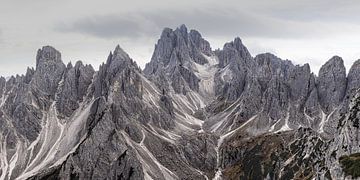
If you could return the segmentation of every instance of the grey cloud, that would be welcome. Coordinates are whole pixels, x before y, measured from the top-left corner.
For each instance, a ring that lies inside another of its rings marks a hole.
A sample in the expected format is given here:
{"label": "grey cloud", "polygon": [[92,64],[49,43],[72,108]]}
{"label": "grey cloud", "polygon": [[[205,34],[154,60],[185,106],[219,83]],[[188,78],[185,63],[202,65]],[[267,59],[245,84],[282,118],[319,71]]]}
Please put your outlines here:
{"label": "grey cloud", "polygon": [[261,17],[234,9],[228,9],[220,11],[216,9],[201,9],[203,10],[198,10],[179,12],[169,12],[171,11],[144,13],[143,16],[148,17],[159,27],[171,25],[173,27],[178,25],[184,23],[206,34],[213,36],[222,36],[227,35],[252,37],[250,36],[263,37],[280,37],[285,38],[299,36],[304,36],[306,32],[287,28],[283,26],[284,24],[273,19],[269,19],[265,17]]}
{"label": "grey cloud", "polygon": [[3,43],[3,32],[0,26],[0,43]]}
{"label": "grey cloud", "polygon": [[335,0],[309,0],[295,1],[291,1],[279,0],[281,1],[276,1],[261,8],[262,12],[266,15],[271,16],[278,18],[299,21],[314,21],[331,22],[335,22],[359,23],[360,18],[360,14],[358,10],[359,4],[360,6],[360,1],[354,0],[341,1]]}
{"label": "grey cloud", "polygon": [[[25,63],[15,62],[14,59],[22,59],[31,62],[38,47],[49,44],[59,48],[63,53],[64,57],[80,59],[103,59],[115,44],[119,43],[124,46],[135,59],[146,61],[150,59],[155,39],[160,36],[161,30],[165,27],[175,28],[181,24],[185,24],[191,29],[196,29],[217,48],[225,42],[237,36],[241,37],[248,46],[256,52],[261,51],[275,51],[282,57],[295,59],[313,55],[317,63],[321,59],[327,60],[330,55],[342,53],[344,58],[354,59],[359,57],[358,53],[360,12],[360,0],[347,0],[343,1],[335,0],[257,0],[253,1],[239,0],[200,0],[196,1],[190,0],[159,0],[147,1],[135,0],[124,2],[117,0],[91,1],[85,0],[64,0],[60,2],[53,0],[38,0],[34,1],[12,0],[3,0],[0,9],[0,29],[4,30],[0,38],[0,60],[25,67]],[[0,74],[9,73],[6,69],[0,69]],[[23,69],[18,68],[17,72],[23,72]],[[261,47],[251,42],[257,42]],[[96,48],[92,44],[97,44]]]}
{"label": "grey cloud", "polygon": [[[72,32],[86,34],[102,38],[124,37],[131,38],[152,35],[150,36],[158,35],[160,30],[165,27],[176,27],[181,24],[185,24],[209,36],[230,36],[253,37],[278,38],[289,38],[318,37],[324,34],[319,24],[313,24],[310,22],[298,22],[283,20],[280,18],[273,18],[266,16],[262,16],[256,13],[243,11],[235,8],[233,9],[229,8],[220,10],[215,8],[204,8],[200,9],[178,10],[161,10],[121,14],[116,15],[100,16],[81,18],[69,24],[62,24],[55,27],[56,30],[62,32]],[[327,31],[331,32],[331,29],[324,27]]]}
{"label": "grey cloud", "polygon": [[[175,27],[183,23],[198,30],[203,33],[209,36],[237,36],[244,37],[269,38],[284,39],[317,38],[328,37],[339,32],[339,26],[330,23],[326,23],[307,21],[295,21],[263,15],[260,11],[248,11],[240,9],[236,7],[232,8],[223,8],[219,9],[215,8],[205,8],[179,11],[170,11],[166,10],[162,11],[149,12],[141,13],[142,16],[147,18],[159,27],[163,27],[168,26]],[[342,28],[354,28],[353,26],[349,27],[342,26]]]}
{"label": "grey cloud", "polygon": [[60,32],[72,32],[86,34],[98,37],[105,38],[127,37],[131,38],[139,36],[146,32],[134,17],[117,16],[111,15],[106,16],[98,16],[90,17],[79,19],[70,24],[62,23],[57,24],[54,29]]}

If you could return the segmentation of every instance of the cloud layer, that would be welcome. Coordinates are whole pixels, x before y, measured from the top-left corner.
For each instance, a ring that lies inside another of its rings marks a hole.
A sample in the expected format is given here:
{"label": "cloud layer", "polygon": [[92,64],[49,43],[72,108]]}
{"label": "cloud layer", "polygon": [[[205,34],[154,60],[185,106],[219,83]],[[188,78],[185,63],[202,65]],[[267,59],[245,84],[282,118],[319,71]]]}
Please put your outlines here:
{"label": "cloud layer", "polygon": [[342,56],[348,66],[355,60],[360,58],[360,33],[360,10],[360,1],[352,0],[343,1],[333,0],[278,0],[274,1],[264,0],[247,1],[243,0],[200,0],[196,1],[188,0],[155,0],[151,1],[137,0],[128,1],[118,0],[91,1],[85,0],[65,0],[61,1],[49,0],[26,1],[20,0],[3,0],[0,7],[0,68],[0,75],[7,75],[25,72],[26,66],[33,66],[36,50],[42,46],[47,45],[53,45],[62,52],[65,62],[79,60],[94,64],[95,67],[106,59],[107,54],[119,43],[142,67],[150,59],[156,39],[160,36],[161,30],[165,27],[175,28],[181,24],[186,24],[189,28],[198,30],[212,44],[213,48],[221,48],[223,44],[237,36],[241,37],[253,55],[263,52],[271,52],[281,57],[293,60],[297,63],[310,62],[315,72],[327,59],[336,54]]}
{"label": "cloud layer", "polygon": [[[279,13],[272,15],[265,16],[260,14],[244,12],[234,8],[218,9],[210,8],[206,9],[169,10],[166,9],[154,11],[150,11],[122,14],[113,14],[105,16],[101,15],[95,16],[83,17],[70,22],[57,24],[54,29],[61,32],[85,34],[92,35],[101,38],[112,38],[116,37],[133,38],[158,34],[161,29],[165,27],[176,27],[184,23],[191,27],[193,27],[210,36],[231,36],[275,38],[289,38],[296,39],[300,38],[325,37],[330,35],[339,33],[335,23],[329,22],[325,23],[320,21],[306,21],[302,19],[297,21],[290,18],[283,18],[284,15]],[[353,31],[360,29],[357,25],[347,24],[350,28],[354,28]],[[340,22],[337,24],[345,24]]]}

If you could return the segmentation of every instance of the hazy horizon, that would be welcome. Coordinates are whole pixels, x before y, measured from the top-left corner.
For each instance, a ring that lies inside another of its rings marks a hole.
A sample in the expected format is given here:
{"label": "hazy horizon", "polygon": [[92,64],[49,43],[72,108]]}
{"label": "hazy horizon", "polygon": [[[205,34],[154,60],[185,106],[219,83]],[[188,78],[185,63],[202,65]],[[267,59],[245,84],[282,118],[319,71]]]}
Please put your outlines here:
{"label": "hazy horizon", "polygon": [[109,53],[118,44],[143,68],[150,59],[157,41],[163,28],[168,27],[173,29],[182,24],[186,24],[189,29],[196,29],[209,41],[213,49],[222,48],[223,44],[232,40],[236,37],[240,37],[253,56],[261,53],[270,52],[283,59],[289,59],[295,64],[309,63],[313,72],[317,74],[319,67],[335,55],[342,57],[348,70],[354,61],[360,58],[360,34],[359,13],[355,9],[360,2],[351,0],[344,2],[319,0],[291,1],[280,0],[272,3],[262,0],[249,2],[232,0],[222,1],[212,0],[208,1],[202,0],[194,2],[190,1],[172,1],[159,0],[148,2],[137,0],[129,2],[110,0],[99,2],[90,2],[83,0],[73,2],[69,0],[65,0],[60,3],[56,1],[40,0],[30,2],[19,0],[4,0],[0,9],[0,76],[7,76],[25,73],[28,66],[35,67],[36,50],[46,45],[50,45],[61,51],[64,63],[80,60],[96,68],[105,61]]}

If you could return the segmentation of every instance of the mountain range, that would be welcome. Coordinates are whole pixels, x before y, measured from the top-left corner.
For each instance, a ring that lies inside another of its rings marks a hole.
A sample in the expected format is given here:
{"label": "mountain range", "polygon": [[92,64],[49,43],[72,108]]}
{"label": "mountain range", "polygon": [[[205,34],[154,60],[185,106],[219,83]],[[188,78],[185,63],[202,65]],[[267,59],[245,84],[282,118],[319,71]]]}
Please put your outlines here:
{"label": "mountain range", "polygon": [[25,74],[0,79],[0,180],[13,179],[150,179],[158,180],[187,179],[328,179],[357,178],[344,165],[340,159],[360,151],[359,133],[360,105],[360,61],[355,61],[347,74],[342,57],[334,56],[320,68],[318,75],[312,73],[309,64],[297,65],[268,53],[252,56],[239,37],[225,44],[222,49],[213,50],[197,30],[188,30],[184,24],[175,29],[165,28],[161,34],[149,63],[142,70],[119,45],[110,53],[106,61],[96,70],[90,65],[85,65],[80,61],[64,65],[59,50],[47,45],[37,51],[36,68],[28,68]]}

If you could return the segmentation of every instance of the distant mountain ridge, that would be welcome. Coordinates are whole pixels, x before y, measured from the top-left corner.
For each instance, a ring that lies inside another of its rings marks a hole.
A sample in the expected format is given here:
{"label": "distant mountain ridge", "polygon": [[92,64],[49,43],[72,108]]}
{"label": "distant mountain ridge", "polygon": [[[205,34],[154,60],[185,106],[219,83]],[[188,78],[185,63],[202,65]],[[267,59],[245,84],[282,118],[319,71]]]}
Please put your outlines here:
{"label": "distant mountain ridge", "polygon": [[359,123],[360,93],[360,70],[359,61],[355,62],[347,75],[343,60],[335,55],[321,67],[317,77],[311,72],[309,64],[295,65],[290,60],[283,60],[270,53],[259,54],[253,58],[239,37],[225,44],[222,49],[212,50],[210,45],[197,30],[188,30],[184,24],[175,29],[165,28],[156,45],[152,58],[143,71],[119,45],[110,53],[105,63],[101,64],[98,71],[80,61],[67,65],[63,63],[60,52],[48,45],[38,50],[35,68],[28,68],[26,74],[14,76],[8,79],[0,78],[0,179],[171,179],[337,179],[346,177],[339,162],[341,156],[359,152]]}

